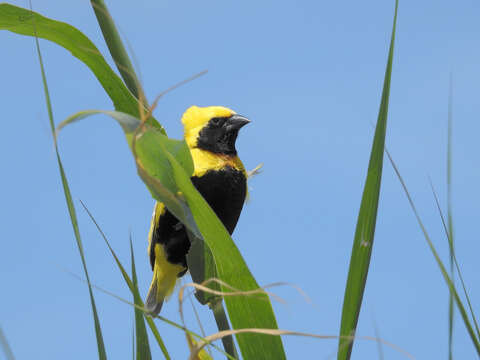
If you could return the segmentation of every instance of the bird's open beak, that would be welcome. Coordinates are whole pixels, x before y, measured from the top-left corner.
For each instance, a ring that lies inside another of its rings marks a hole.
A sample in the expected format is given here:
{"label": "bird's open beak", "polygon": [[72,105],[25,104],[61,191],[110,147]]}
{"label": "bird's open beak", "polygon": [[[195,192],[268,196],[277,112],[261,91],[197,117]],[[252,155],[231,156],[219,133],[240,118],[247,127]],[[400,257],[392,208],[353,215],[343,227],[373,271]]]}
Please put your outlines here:
{"label": "bird's open beak", "polygon": [[227,131],[238,130],[245,125],[251,122],[249,121],[251,120],[241,115],[235,114],[228,118],[225,124],[226,128]]}

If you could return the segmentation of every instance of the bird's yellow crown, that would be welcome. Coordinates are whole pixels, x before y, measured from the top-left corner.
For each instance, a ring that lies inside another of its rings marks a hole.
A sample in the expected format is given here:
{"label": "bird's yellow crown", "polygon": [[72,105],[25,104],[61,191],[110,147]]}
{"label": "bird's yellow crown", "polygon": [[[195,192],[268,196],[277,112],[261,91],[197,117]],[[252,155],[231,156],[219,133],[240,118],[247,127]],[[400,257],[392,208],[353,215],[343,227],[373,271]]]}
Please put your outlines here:
{"label": "bird's yellow crown", "polygon": [[185,140],[190,148],[194,148],[196,144],[199,133],[204,126],[214,117],[228,117],[236,114],[233,110],[220,106],[212,106],[206,107],[190,106],[185,112],[182,117],[182,122],[184,126],[184,136]]}

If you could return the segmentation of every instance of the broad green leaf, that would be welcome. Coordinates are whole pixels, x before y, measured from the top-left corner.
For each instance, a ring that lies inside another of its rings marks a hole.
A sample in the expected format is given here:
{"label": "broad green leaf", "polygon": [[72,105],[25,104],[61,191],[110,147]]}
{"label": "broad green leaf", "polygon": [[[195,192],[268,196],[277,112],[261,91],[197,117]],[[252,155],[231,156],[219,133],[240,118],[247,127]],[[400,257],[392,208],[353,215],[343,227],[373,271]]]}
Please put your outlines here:
{"label": "broad green leaf", "polygon": [[386,133],[390,85],[393,57],[398,1],[396,0],[393,27],[380,107],[370,158],[369,165],[358,217],[344,297],[340,334],[337,358],[341,360],[345,360],[350,358],[354,341],[344,337],[355,335],[357,324],[362,302],[370,261],[373,244],[382,174],[385,138]]}
{"label": "broad green leaf", "polygon": [[[101,328],[91,285],[90,278],[88,272],[81,238],[76,213],[66,175],[61,160],[56,142],[55,143],[55,151],[66,201],[73,229],[82,264],[88,284],[89,294],[92,310],[99,357],[100,360],[106,360],[107,358]],[[55,132],[52,107],[48,87],[46,76],[38,39],[34,31],[37,54],[39,61],[45,97],[51,130],[53,136],[55,139]],[[0,7],[0,15],[2,9]]]}
{"label": "broad green leaf", "polygon": [[187,145],[185,141],[174,140],[169,138],[157,131],[147,128],[147,131],[141,133],[136,139],[135,149],[137,157],[149,175],[160,181],[170,192],[175,193],[179,191],[171,172],[166,172],[165,169],[170,167],[166,152],[172,154],[177,160],[187,173],[193,174],[193,162]]}
{"label": "broad green leaf", "polygon": [[[214,257],[220,279],[235,288],[244,291],[258,289],[259,285],[254,278],[239,251],[224,226],[207,203],[195,188],[190,180],[190,176],[171,154],[167,153],[174,175],[176,183],[182,192],[193,214],[195,220],[202,234]],[[225,299],[231,323],[234,329],[253,328],[278,329],[277,324],[270,301],[266,293],[255,296],[226,296]],[[280,337],[262,335],[258,334],[237,334],[237,340],[244,359],[286,359]],[[222,286],[223,291],[228,293],[229,289]]]}
{"label": "broad green leaf", "polygon": [[[137,100],[127,88],[122,81],[107,63],[102,55],[93,43],[81,32],[72,26],[62,22],[47,18],[35,12],[5,3],[0,5],[0,30],[7,30],[21,35],[34,36],[36,31],[36,35],[40,38],[54,42],[69,51],[77,58],[89,67],[113,102],[115,109],[128,114],[139,117],[139,105]],[[164,131],[160,124],[154,119],[150,117],[147,122],[152,126]]]}
{"label": "broad green leaf", "polygon": [[[149,342],[144,320],[144,313],[139,309],[136,306],[134,310],[135,316],[135,324],[136,332],[135,330],[136,340],[136,358],[140,360],[151,360],[152,358],[150,350]],[[132,240],[130,237],[131,266],[132,268],[132,280],[134,291],[133,295],[134,299],[134,303],[138,306],[143,306],[143,305],[138,288],[138,284],[133,248]]]}

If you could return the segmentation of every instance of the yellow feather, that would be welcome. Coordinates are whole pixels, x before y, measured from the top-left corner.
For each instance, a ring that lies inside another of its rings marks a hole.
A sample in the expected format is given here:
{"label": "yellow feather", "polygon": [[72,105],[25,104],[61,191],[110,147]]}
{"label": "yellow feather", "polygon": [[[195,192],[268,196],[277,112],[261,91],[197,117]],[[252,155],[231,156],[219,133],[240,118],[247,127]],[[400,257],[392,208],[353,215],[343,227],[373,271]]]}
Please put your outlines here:
{"label": "yellow feather", "polygon": [[147,254],[150,254],[151,244],[152,242],[153,232],[156,224],[158,224],[159,217],[165,213],[166,209],[163,203],[159,202],[156,202],[155,204],[150,227],[148,237],[148,245]]}
{"label": "yellow feather", "polygon": [[156,278],[157,284],[157,291],[156,293],[157,301],[162,301],[170,296],[174,289],[178,274],[186,269],[181,265],[168,262],[166,256],[163,245],[159,244],[155,244],[155,255],[154,278]]}
{"label": "yellow feather", "polygon": [[217,154],[197,148],[192,148],[194,149],[190,149],[194,165],[194,171],[193,176],[201,176],[210,170],[220,170],[228,166],[241,171],[247,176],[246,171],[243,164],[238,156],[223,155]]}

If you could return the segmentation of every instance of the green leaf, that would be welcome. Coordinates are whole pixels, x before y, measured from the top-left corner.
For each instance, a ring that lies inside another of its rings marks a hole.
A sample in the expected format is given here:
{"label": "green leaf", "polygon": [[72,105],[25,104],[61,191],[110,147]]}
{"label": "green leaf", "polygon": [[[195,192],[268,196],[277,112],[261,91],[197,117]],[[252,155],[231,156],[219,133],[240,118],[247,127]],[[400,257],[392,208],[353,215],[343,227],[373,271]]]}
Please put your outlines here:
{"label": "green leaf", "polygon": [[[34,25],[35,22],[36,33],[38,37],[54,42],[69,51],[77,58],[89,67],[113,102],[115,109],[134,116],[139,117],[139,105],[137,100],[127,88],[122,81],[107,63],[102,55],[93,43],[80,31],[68,24],[47,18],[37,13],[9,4],[0,4],[0,30],[7,30],[22,35],[35,36]],[[163,128],[154,118],[150,117],[147,123],[163,132]]]}
{"label": "green leaf", "polygon": [[88,110],[76,113],[60,123],[57,128],[57,133],[66,126],[89,116],[97,114],[105,114],[116,120],[121,125],[132,148],[134,143],[134,154],[139,175],[143,179],[154,198],[162,200],[170,211],[197,237],[202,237],[190,211],[173,179],[169,161],[166,156],[167,151],[175,156],[183,168],[189,173],[193,173],[193,162],[187,144],[183,141],[171,139],[161,133],[158,129],[147,124],[142,125],[140,120],[124,113],[116,111]]}
{"label": "green leaf", "polygon": [[[453,253],[453,261],[464,292],[465,297],[467,302],[471,317],[474,323],[476,331],[477,337],[480,340],[480,329],[474,313],[473,309],[463,277],[462,272],[457,262],[455,253]],[[447,229],[447,224],[439,203],[438,197],[435,191],[432,183],[430,182],[432,190],[435,200],[442,222],[447,239],[451,236],[448,227]],[[451,347],[449,343],[449,357],[451,353]],[[451,275],[453,285],[455,288],[455,283]],[[453,294],[452,296],[452,306],[453,304]],[[450,296],[451,294],[450,290],[449,292]]]}
{"label": "green leaf", "polygon": [[[219,277],[216,267],[215,260],[211,251],[207,244],[202,240],[190,235],[191,246],[187,255],[187,261],[192,278],[195,283],[201,284],[210,279],[218,279]],[[208,304],[213,314],[219,331],[231,330],[223,305],[222,297],[214,293],[207,292],[197,289],[195,292],[195,296],[202,305]],[[223,345],[226,352],[235,358],[239,358],[232,336],[227,336],[222,338]],[[206,287],[218,292],[222,291],[220,284],[214,281],[205,284]]]}
{"label": "green leaf", "polygon": [[353,345],[353,339],[344,338],[354,335],[356,328],[361,307],[370,261],[374,238],[383,164],[384,148],[387,122],[388,106],[394,47],[395,34],[398,4],[398,0],[396,0],[393,27],[381,101],[377,123],[370,158],[368,170],[358,217],[345,292],[342,314],[340,337],[337,356],[338,360],[345,360],[350,358]]}
{"label": "green leaf", "polygon": [[[100,324],[94,298],[85,258],[76,213],[66,175],[61,160],[56,142],[55,143],[55,150],[65,197],[73,229],[82,264],[87,281],[94,322],[99,358],[101,360],[106,360],[107,358]],[[36,35],[36,21],[34,24],[34,30],[37,53],[40,65],[45,97],[49,119],[52,134],[55,138],[55,132],[52,107],[42,58],[38,38]],[[0,15],[2,9],[0,6]]]}
{"label": "green leaf", "polygon": [[[112,255],[129,289],[134,297],[137,292],[138,294],[138,289],[134,285],[128,274],[111,246],[106,236],[93,216],[86,206],[82,201],[81,203],[83,207],[89,216],[104,240]],[[152,332],[166,359],[170,360],[170,356],[154,322],[150,317],[146,317],[147,322]],[[143,302],[140,297],[140,309],[144,307]]]}
{"label": "green leaf", "polygon": [[[152,358],[146,329],[144,321],[144,313],[139,309],[136,306],[134,310],[135,315],[136,339],[136,359],[141,360],[151,360]],[[135,261],[134,257],[133,246],[131,236],[130,239],[131,264],[132,268],[132,281],[134,290],[133,295],[134,299],[134,303],[138,306],[143,307],[143,303],[140,296],[138,288],[138,282],[136,272]]]}
{"label": "green leaf", "polygon": [[[230,330],[230,326],[223,306],[223,302],[220,300],[214,303],[211,303],[210,307],[213,312],[217,326],[219,332],[224,331]],[[233,357],[239,360],[239,357],[235,346],[234,341],[232,336],[226,336],[222,337],[222,341],[225,351]]]}
{"label": "green leaf", "polygon": [[[192,278],[195,283],[200,284],[209,279],[215,279],[219,277],[216,267],[215,261],[210,249],[203,240],[197,238],[193,236],[190,236],[191,244],[187,257],[187,261]],[[214,304],[221,300],[221,296],[199,290],[195,290],[195,296],[202,305]],[[215,291],[221,291],[220,285],[216,282],[209,282],[207,287]]]}
{"label": "green leaf", "polygon": [[[132,280],[129,276],[109,242],[105,234],[89,210],[84,203],[80,201],[83,207],[101,235],[110,251],[130,291],[134,294],[136,291]],[[150,316],[146,316],[145,318],[154,336],[164,355],[167,360],[171,360],[165,345],[153,320]],[[176,328],[182,330],[200,340],[205,341],[204,337],[197,334],[182,326],[163,317],[158,316],[159,319]],[[127,301],[115,295],[107,293],[126,303],[133,305],[138,309],[145,313],[144,305],[141,299],[139,305],[130,303]],[[210,344],[221,353],[225,355],[228,359],[235,360],[235,359],[214,344]]]}
{"label": "green leaf", "polygon": [[91,0],[92,9],[93,8],[107,45],[114,61],[119,71],[127,86],[134,96],[138,99],[141,92],[140,85],[130,60],[121,40],[120,36],[116,28],[113,20],[103,0]]}
{"label": "green leaf", "polygon": [[[400,182],[405,193],[426,241],[438,265],[451,294],[452,294],[454,301],[458,308],[469,335],[478,355],[480,356],[480,339],[474,330],[471,323],[464,305],[459,296],[456,290],[455,285],[449,275],[445,266],[439,256],[423,224],[404,181],[397,167],[389,153],[387,152],[388,157]],[[454,253],[454,255],[454,261],[456,258]],[[461,274],[460,270],[458,274]],[[464,290],[466,294],[465,287]]]}
{"label": "green leaf", "polygon": [[[259,285],[254,278],[239,251],[222,223],[193,185],[184,169],[171,154],[167,153],[174,175],[176,183],[184,195],[206,243],[209,247],[214,257],[220,279],[234,288],[244,291],[258,289]],[[277,324],[270,301],[266,294],[260,294],[254,297],[238,296],[226,296],[225,300],[233,329],[253,328],[278,329]],[[244,359],[286,359],[280,337],[255,334],[237,334],[237,340]],[[222,286],[223,291],[228,292],[228,288]]]}

